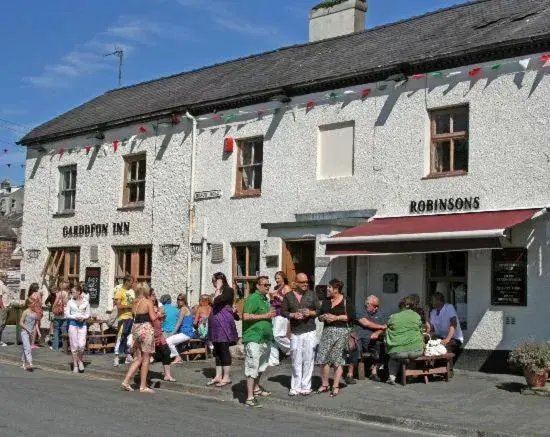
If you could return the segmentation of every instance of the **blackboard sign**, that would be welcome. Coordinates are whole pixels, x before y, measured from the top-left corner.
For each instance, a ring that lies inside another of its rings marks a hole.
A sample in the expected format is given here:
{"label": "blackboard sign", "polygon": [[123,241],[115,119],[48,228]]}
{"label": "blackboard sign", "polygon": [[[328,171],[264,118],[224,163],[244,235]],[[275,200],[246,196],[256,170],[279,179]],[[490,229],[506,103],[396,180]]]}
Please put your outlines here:
{"label": "blackboard sign", "polygon": [[527,249],[523,248],[504,248],[506,249],[492,251],[492,281],[491,304],[496,305],[523,306],[527,306]]}
{"label": "blackboard sign", "polygon": [[90,305],[99,305],[100,295],[100,279],[101,267],[87,267],[85,273],[85,288],[89,295],[89,301]]}

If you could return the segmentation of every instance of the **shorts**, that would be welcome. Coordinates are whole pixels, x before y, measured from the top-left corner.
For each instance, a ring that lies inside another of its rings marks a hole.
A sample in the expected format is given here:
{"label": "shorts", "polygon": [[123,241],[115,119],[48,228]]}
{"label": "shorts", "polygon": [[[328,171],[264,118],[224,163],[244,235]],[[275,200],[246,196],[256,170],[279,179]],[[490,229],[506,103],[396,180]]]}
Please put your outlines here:
{"label": "shorts", "polygon": [[264,372],[267,368],[269,364],[270,348],[267,343],[252,343],[245,343],[245,359],[244,372],[246,377],[256,379],[260,373]]}

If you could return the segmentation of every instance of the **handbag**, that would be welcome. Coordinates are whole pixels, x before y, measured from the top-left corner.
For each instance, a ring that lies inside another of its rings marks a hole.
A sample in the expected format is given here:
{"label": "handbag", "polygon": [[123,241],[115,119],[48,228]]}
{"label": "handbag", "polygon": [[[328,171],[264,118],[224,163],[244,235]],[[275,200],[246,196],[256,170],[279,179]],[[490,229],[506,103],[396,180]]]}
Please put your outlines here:
{"label": "handbag", "polygon": [[[350,354],[354,352],[358,349],[358,343],[359,339],[358,337],[358,333],[350,327],[349,321],[349,317],[348,316],[347,326],[348,330],[347,343],[347,353]],[[345,297],[344,300],[344,306],[346,315],[348,315],[347,308],[347,303]]]}

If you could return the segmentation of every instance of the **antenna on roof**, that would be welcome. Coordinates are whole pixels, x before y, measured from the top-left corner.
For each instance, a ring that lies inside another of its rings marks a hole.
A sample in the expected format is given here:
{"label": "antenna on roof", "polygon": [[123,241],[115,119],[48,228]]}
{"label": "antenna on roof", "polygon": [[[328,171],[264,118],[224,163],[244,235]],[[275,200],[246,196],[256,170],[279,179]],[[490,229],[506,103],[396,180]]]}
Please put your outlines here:
{"label": "antenna on roof", "polygon": [[115,46],[115,48],[113,52],[105,54],[104,56],[115,56],[119,58],[118,77],[118,86],[121,87],[122,85],[122,69],[124,54],[124,50],[120,48]]}

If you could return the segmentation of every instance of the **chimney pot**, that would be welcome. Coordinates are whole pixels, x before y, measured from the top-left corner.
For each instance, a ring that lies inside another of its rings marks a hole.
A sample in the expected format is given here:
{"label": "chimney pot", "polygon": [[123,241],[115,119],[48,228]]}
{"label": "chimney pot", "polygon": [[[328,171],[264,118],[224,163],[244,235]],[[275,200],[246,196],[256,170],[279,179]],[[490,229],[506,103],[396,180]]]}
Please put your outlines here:
{"label": "chimney pot", "polygon": [[311,42],[330,38],[362,31],[365,29],[365,16],[368,9],[367,0],[326,0],[310,10],[309,19],[309,41]]}

